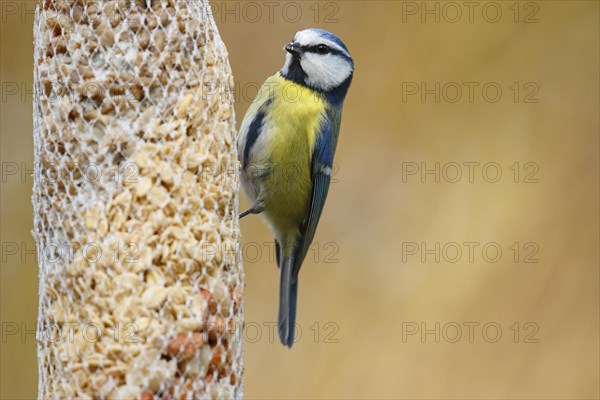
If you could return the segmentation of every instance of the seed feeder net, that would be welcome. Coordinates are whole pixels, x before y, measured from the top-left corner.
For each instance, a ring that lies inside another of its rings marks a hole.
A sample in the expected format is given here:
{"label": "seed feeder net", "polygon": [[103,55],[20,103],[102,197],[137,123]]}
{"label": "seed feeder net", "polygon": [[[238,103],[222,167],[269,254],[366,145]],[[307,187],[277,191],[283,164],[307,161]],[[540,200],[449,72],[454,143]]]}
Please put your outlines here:
{"label": "seed feeder net", "polygon": [[34,153],[36,170],[33,189],[34,227],[39,267],[39,313],[38,317],[39,398],[150,399],[240,398],[242,393],[242,308],[243,274],[238,246],[237,179],[233,97],[219,88],[233,88],[233,79],[224,46],[205,0],[119,0],[115,1],[43,0],[38,3],[34,25]]}

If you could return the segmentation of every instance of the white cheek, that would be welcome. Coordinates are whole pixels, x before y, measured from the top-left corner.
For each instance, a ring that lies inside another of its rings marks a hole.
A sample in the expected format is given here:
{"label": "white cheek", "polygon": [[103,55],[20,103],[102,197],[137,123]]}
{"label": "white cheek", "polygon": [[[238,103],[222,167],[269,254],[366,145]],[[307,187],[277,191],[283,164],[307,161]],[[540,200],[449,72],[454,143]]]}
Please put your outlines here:
{"label": "white cheek", "polygon": [[312,53],[305,53],[301,59],[301,65],[307,76],[306,80],[308,84],[322,90],[329,90],[338,86],[348,78],[352,71],[351,65],[344,59],[338,56],[329,55],[325,56]]}
{"label": "white cheek", "polygon": [[288,72],[292,62],[292,56],[289,52],[288,54],[287,52],[284,65],[281,70],[281,72],[285,75],[287,75]]}

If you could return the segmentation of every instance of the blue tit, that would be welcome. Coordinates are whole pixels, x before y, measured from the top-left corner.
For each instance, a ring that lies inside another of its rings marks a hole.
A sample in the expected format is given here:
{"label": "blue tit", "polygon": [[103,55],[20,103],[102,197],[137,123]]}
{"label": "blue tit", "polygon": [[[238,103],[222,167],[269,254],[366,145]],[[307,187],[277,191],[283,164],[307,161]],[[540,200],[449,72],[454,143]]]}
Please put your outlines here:
{"label": "blue tit", "polygon": [[278,331],[281,342],[290,348],[294,341],[298,280],[299,271],[314,237],[327,195],[331,179],[333,159],[337,144],[343,103],[353,77],[354,63],[345,44],[335,35],[324,30],[312,28],[297,32],[292,42],[285,45],[286,55],[285,62],[280,71],[266,80],[247,112],[241,125],[238,142],[238,155],[241,166],[242,186],[252,204],[251,208],[241,214],[240,218],[250,214],[262,214],[271,227],[275,238],[275,247],[280,276]]}

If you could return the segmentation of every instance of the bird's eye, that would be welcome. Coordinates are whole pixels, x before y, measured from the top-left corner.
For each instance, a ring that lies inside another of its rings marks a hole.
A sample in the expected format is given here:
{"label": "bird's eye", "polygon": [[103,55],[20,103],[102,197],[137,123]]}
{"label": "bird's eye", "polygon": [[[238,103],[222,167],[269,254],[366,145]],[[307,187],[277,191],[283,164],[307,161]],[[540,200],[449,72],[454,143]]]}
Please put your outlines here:
{"label": "bird's eye", "polygon": [[322,44],[317,46],[317,52],[320,54],[325,54],[329,53],[329,47],[325,45]]}

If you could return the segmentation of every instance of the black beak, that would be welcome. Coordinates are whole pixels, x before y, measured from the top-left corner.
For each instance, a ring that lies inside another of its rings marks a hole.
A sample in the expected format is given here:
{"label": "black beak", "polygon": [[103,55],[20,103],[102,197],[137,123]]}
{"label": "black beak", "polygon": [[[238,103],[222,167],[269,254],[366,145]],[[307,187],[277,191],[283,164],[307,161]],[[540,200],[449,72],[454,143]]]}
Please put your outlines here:
{"label": "black beak", "polygon": [[284,49],[291,54],[295,56],[300,56],[303,52],[303,51],[300,45],[296,42],[292,42],[285,45]]}

